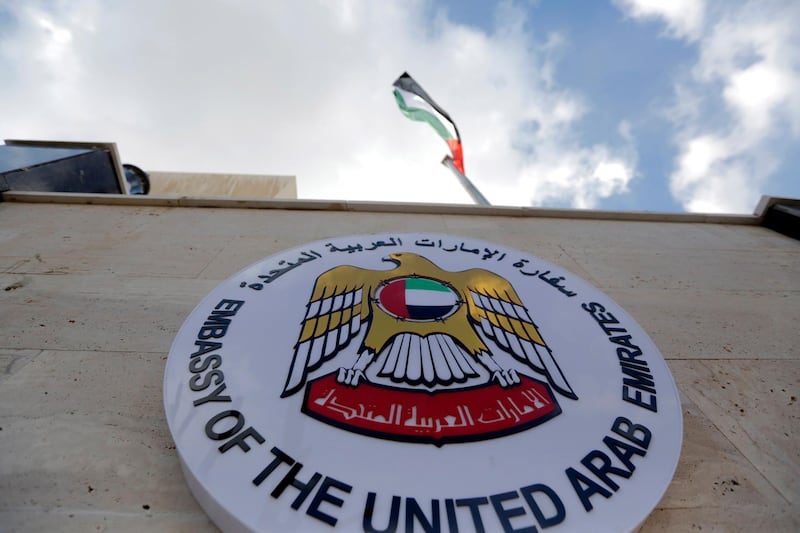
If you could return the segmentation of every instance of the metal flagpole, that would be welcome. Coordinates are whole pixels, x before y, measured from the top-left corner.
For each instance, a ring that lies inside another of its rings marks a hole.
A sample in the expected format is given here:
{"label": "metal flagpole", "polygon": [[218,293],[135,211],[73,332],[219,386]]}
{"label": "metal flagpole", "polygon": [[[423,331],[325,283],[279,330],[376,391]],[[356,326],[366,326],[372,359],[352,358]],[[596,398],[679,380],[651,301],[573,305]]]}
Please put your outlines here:
{"label": "metal flagpole", "polygon": [[466,176],[457,169],[451,156],[445,156],[441,163],[450,169],[456,176],[461,184],[477,205],[483,205],[487,206],[491,205],[483,195]]}

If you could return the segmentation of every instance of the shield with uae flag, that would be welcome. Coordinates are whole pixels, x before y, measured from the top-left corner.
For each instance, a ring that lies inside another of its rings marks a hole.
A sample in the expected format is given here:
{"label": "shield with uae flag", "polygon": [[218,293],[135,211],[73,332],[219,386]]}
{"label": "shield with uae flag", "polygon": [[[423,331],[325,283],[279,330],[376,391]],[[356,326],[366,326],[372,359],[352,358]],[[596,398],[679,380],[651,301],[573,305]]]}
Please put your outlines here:
{"label": "shield with uae flag", "polygon": [[455,313],[461,303],[456,291],[444,283],[438,280],[416,277],[406,277],[392,280],[380,286],[376,292],[376,299],[379,306],[388,313],[402,320],[423,321],[442,320]]}

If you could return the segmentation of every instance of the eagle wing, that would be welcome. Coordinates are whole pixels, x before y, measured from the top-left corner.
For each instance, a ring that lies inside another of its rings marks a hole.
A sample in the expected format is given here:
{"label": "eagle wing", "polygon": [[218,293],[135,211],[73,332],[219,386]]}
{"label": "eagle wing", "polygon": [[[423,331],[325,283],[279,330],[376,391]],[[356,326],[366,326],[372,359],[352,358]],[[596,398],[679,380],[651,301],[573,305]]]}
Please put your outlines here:
{"label": "eagle wing", "polygon": [[306,308],[306,313],[302,323],[301,332],[295,346],[293,359],[282,397],[291,396],[304,385],[308,373],[318,368],[326,361],[331,359],[356,336],[364,325],[368,323],[372,313],[369,301],[378,272],[345,265],[333,268],[318,277]]}
{"label": "eagle wing", "polygon": [[465,289],[470,320],[502,349],[535,371],[545,376],[550,384],[562,394],[573,399],[578,399],[540,334],[527,309],[509,282],[497,275],[482,269],[475,269],[464,273],[469,274]]}

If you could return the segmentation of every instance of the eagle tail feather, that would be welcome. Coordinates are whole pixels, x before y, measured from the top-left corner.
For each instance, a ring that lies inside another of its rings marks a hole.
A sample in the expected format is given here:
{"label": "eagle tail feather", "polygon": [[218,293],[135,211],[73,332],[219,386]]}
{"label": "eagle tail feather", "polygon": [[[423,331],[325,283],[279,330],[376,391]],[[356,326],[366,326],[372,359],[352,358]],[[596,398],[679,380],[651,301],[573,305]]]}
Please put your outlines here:
{"label": "eagle tail feather", "polygon": [[436,335],[425,337],[425,343],[427,344],[429,353],[433,363],[436,377],[447,383],[452,382],[454,376],[439,343]]}
{"label": "eagle tail feather", "polygon": [[394,342],[400,342],[401,344],[396,365],[393,369],[393,377],[396,379],[402,379],[406,374],[406,369],[408,358],[408,346],[410,335],[408,334],[403,334]]}
{"label": "eagle tail feather", "polygon": [[450,336],[445,335],[441,337],[444,341],[457,364],[464,374],[469,377],[474,377],[479,375],[477,368],[476,368],[472,358],[460,347],[454,342]]}
{"label": "eagle tail feather", "polygon": [[378,374],[382,376],[391,376],[397,364],[401,342],[393,342],[385,348],[382,353],[386,351],[387,355],[382,367]]}
{"label": "eagle tail feather", "polygon": [[463,381],[465,378],[465,374],[452,352],[450,347],[444,342],[444,337],[438,335],[434,335],[432,341],[436,343],[439,352],[450,370],[451,374],[456,381]]}
{"label": "eagle tail feather", "polygon": [[428,385],[436,383],[436,378],[439,376],[431,353],[429,342],[427,337],[420,338],[420,357],[422,365],[422,374],[424,383]]}
{"label": "eagle tail feather", "polygon": [[420,337],[416,335],[409,335],[409,344],[407,361],[406,366],[406,377],[413,382],[419,382],[422,375],[422,366],[420,348]]}

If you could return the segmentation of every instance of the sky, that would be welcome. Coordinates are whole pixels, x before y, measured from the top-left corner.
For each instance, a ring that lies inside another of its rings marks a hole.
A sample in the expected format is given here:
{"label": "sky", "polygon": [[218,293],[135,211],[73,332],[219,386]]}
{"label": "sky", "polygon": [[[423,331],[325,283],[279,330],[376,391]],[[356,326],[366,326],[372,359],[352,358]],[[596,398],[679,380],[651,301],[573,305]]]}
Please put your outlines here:
{"label": "sky", "polygon": [[430,126],[402,116],[391,93],[392,83],[405,70],[451,115],[461,132],[466,174],[493,205],[675,212],[751,213],[762,194],[800,198],[800,30],[800,2],[789,0],[617,0],[603,1],[553,0],[492,2],[453,0],[252,0],[103,1],[99,0],[0,0],[0,139],[36,139],[116,142],[123,160],[149,170],[295,175],[300,198],[375,201],[473,203],[442,161],[449,149]]}

